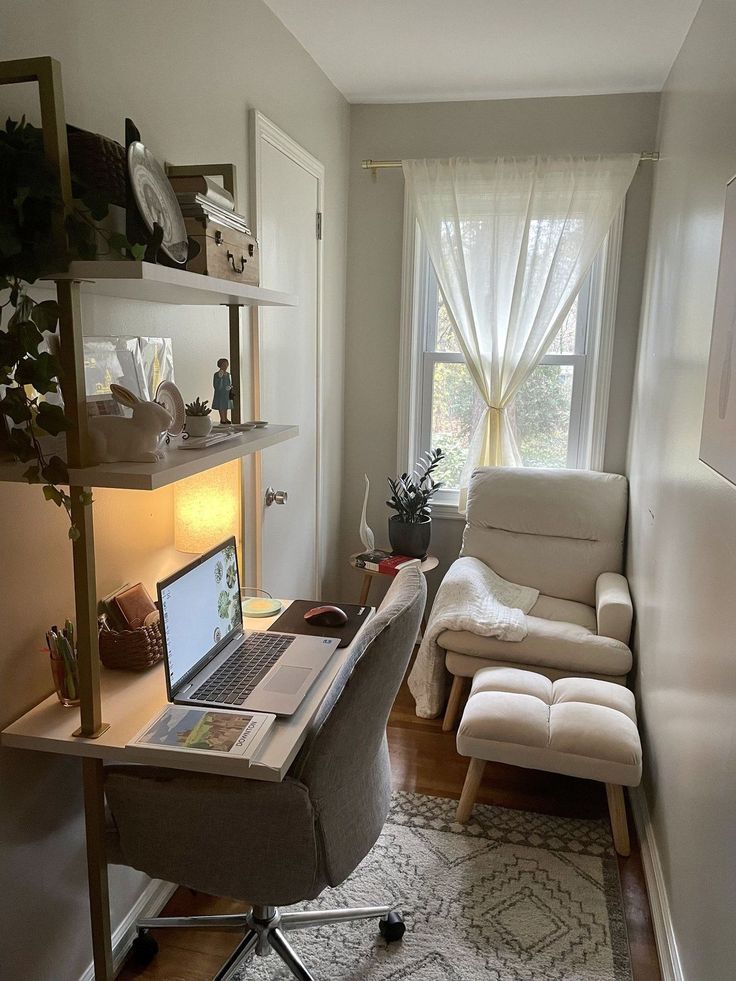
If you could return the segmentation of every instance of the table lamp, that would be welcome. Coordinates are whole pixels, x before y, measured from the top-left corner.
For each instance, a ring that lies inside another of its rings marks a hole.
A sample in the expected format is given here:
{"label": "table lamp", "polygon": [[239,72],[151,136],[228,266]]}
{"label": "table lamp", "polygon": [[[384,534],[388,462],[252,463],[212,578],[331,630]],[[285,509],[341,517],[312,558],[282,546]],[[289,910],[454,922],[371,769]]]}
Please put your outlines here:
{"label": "table lamp", "polygon": [[235,460],[178,482],[175,486],[174,525],[174,544],[178,551],[201,554],[232,535],[240,540],[240,496],[239,461]]}

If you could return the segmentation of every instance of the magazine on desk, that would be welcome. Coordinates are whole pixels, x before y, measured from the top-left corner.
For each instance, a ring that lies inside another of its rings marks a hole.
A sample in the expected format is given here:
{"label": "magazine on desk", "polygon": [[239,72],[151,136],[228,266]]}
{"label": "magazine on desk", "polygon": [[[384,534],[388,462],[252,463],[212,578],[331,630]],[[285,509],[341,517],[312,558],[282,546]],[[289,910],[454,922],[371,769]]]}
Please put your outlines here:
{"label": "magazine on desk", "polygon": [[128,743],[129,748],[148,747],[162,750],[185,751],[200,754],[237,757],[250,759],[260,747],[275,721],[275,715],[236,709],[232,710],[169,704],[156,718],[150,722]]}

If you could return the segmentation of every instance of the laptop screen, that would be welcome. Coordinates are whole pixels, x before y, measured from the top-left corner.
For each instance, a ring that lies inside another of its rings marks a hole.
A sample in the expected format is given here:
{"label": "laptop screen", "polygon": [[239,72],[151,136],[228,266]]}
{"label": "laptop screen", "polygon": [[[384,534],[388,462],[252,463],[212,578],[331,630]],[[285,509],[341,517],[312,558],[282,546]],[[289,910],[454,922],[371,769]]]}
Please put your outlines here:
{"label": "laptop screen", "polygon": [[165,639],[169,684],[172,691],[197,665],[223,644],[233,632],[242,628],[242,619],[237,559],[234,538],[159,585],[162,624]]}

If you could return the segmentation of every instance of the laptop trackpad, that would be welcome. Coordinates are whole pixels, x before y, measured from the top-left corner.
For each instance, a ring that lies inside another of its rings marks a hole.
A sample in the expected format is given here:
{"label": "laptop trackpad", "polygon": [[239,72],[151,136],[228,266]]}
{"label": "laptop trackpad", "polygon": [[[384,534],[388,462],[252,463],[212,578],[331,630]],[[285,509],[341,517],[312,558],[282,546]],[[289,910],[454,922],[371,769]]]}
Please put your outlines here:
{"label": "laptop trackpad", "polygon": [[285,694],[296,694],[302,687],[305,681],[313,672],[311,669],[286,665],[278,668],[265,684],[262,685],[261,690],[271,692]]}

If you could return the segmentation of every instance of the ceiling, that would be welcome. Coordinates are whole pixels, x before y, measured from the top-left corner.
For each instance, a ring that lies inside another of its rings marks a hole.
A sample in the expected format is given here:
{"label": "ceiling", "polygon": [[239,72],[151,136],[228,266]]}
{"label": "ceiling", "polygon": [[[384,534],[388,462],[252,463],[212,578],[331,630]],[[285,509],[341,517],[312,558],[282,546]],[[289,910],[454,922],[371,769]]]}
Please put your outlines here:
{"label": "ceiling", "polygon": [[701,0],[264,0],[350,102],[422,102],[656,91],[661,89]]}

